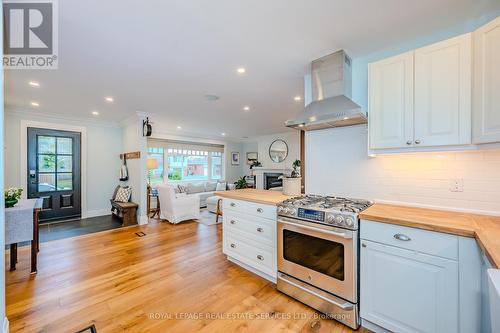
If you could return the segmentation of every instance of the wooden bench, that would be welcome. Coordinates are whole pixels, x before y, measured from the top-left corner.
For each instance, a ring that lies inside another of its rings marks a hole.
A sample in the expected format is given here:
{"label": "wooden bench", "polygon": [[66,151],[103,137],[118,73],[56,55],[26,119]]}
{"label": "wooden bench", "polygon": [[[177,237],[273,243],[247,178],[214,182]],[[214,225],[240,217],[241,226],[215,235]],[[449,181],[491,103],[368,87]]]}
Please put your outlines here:
{"label": "wooden bench", "polygon": [[137,224],[137,212],[138,204],[131,202],[117,202],[111,199],[110,201],[113,209],[113,216],[115,216],[122,220],[122,226],[128,226]]}

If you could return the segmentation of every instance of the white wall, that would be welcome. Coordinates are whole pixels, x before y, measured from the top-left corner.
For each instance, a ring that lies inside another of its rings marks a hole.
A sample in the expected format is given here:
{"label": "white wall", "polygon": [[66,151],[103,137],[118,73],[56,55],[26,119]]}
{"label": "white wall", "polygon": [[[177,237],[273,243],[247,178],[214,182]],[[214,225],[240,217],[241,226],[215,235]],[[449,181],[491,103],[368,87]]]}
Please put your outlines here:
{"label": "white wall", "polygon": [[[243,143],[242,145],[241,160],[241,174],[244,175],[250,175],[250,165],[247,164],[246,158],[247,158],[246,154],[249,152],[257,152],[258,154],[258,144],[257,142],[249,142],[247,143]],[[258,158],[260,162],[260,154],[259,153]]]}
{"label": "white wall", "polygon": [[138,216],[138,222],[141,224],[148,224],[148,219],[146,210],[147,182],[147,172],[146,168],[147,152],[147,138],[142,136],[143,127],[142,122],[145,117],[141,114],[137,114],[125,120],[122,124],[122,139],[121,149],[123,153],[139,151],[141,155],[139,159],[133,159],[127,160],[128,174],[129,180],[121,183],[124,185],[129,185],[132,189],[132,195],[131,200],[139,205],[137,214]]}
{"label": "white wall", "polygon": [[[337,195],[386,202],[468,211],[476,211],[500,216],[500,150],[487,150],[464,152],[418,153],[410,154],[379,155],[374,158],[367,157],[367,126],[350,127],[306,132],[306,193]],[[449,188],[451,179],[463,179],[464,192],[451,192]]]}
{"label": "white wall", "polygon": [[122,144],[121,139],[121,128],[105,123],[89,122],[85,123],[81,120],[60,119],[44,116],[35,115],[30,112],[8,111],[5,115],[5,186],[23,187],[26,194],[26,184],[21,184],[20,151],[21,153],[20,140],[21,120],[38,121],[43,122],[86,127],[87,133],[87,211],[81,213],[85,216],[95,216],[109,214],[110,210],[109,200],[112,195],[114,189],[119,182],[118,180],[120,163],[119,156]]}
{"label": "white wall", "polygon": [[[287,132],[269,135],[255,137],[251,140],[257,142],[258,150],[258,155],[259,160],[262,164],[263,168],[285,169],[287,168],[291,169],[293,163],[296,159],[300,159],[300,131],[290,131]],[[280,163],[276,163],[271,160],[269,156],[269,148],[272,142],[278,139],[282,139],[287,143],[289,152],[288,151],[288,155],[284,161]]]}
{"label": "white wall", "polygon": [[[243,176],[242,169],[242,164],[246,163],[246,159],[242,151],[242,144],[240,143],[226,142],[225,145],[225,159],[226,157],[225,164],[225,178],[229,183],[233,183],[239,178]],[[231,152],[240,152],[240,165],[232,165],[231,160]]]}

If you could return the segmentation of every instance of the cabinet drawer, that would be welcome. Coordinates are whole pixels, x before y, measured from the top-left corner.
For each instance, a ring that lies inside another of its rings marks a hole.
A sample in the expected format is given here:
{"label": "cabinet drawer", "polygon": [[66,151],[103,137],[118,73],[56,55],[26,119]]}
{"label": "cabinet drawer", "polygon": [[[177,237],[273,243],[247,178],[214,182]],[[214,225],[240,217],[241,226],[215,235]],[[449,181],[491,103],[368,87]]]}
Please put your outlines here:
{"label": "cabinet drawer", "polygon": [[269,205],[250,202],[246,201],[223,198],[223,205],[224,211],[229,210],[234,211],[240,213],[248,214],[274,220],[276,219],[277,211],[277,207],[273,205]]}
{"label": "cabinet drawer", "polygon": [[361,220],[360,238],[363,239],[394,246],[419,252],[451,259],[458,260],[458,237],[453,235],[407,227],[365,220]]}
{"label": "cabinet drawer", "polygon": [[256,244],[255,242],[240,235],[229,231],[225,231],[224,236],[224,253],[250,266],[271,276],[276,276],[277,269],[276,268],[276,253],[269,247]]}
{"label": "cabinet drawer", "polygon": [[260,243],[273,247],[275,247],[276,239],[276,223],[268,219],[256,217],[249,215],[245,215],[229,211],[225,214],[224,214],[223,225],[224,231],[234,231],[244,233],[248,237]]}

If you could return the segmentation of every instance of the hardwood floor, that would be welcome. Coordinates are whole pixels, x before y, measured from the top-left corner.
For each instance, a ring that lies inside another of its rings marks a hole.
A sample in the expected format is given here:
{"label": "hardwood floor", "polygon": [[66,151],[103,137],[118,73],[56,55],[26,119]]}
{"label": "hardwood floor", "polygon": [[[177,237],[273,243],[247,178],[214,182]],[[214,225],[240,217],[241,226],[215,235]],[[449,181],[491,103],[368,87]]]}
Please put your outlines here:
{"label": "hardwood floor", "polygon": [[[206,226],[192,221],[174,225],[152,221],[149,225],[123,228],[71,238],[42,243],[39,255],[39,267],[37,276],[29,276],[29,249],[23,248],[19,250],[19,263],[15,272],[6,271],[6,292],[7,314],[10,324],[10,332],[75,332],[93,323],[99,332],[342,332],[352,332],[349,328],[333,321],[321,319],[315,311],[277,291],[274,285],[228,261],[221,252],[221,225]],[[142,230],[147,236],[139,237],[134,234]]]}

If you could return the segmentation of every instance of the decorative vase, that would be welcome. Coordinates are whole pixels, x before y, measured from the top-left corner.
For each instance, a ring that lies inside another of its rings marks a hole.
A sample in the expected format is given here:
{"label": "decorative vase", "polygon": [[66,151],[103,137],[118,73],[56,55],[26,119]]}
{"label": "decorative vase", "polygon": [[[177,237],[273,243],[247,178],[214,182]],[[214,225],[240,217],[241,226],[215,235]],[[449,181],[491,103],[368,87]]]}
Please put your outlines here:
{"label": "decorative vase", "polygon": [[287,177],[283,178],[283,194],[286,195],[293,196],[297,196],[301,194],[301,177],[293,178],[285,178]]}
{"label": "decorative vase", "polygon": [[6,198],[5,203],[5,207],[8,208],[15,206],[18,202],[18,200],[17,199],[13,199],[7,200]]}

